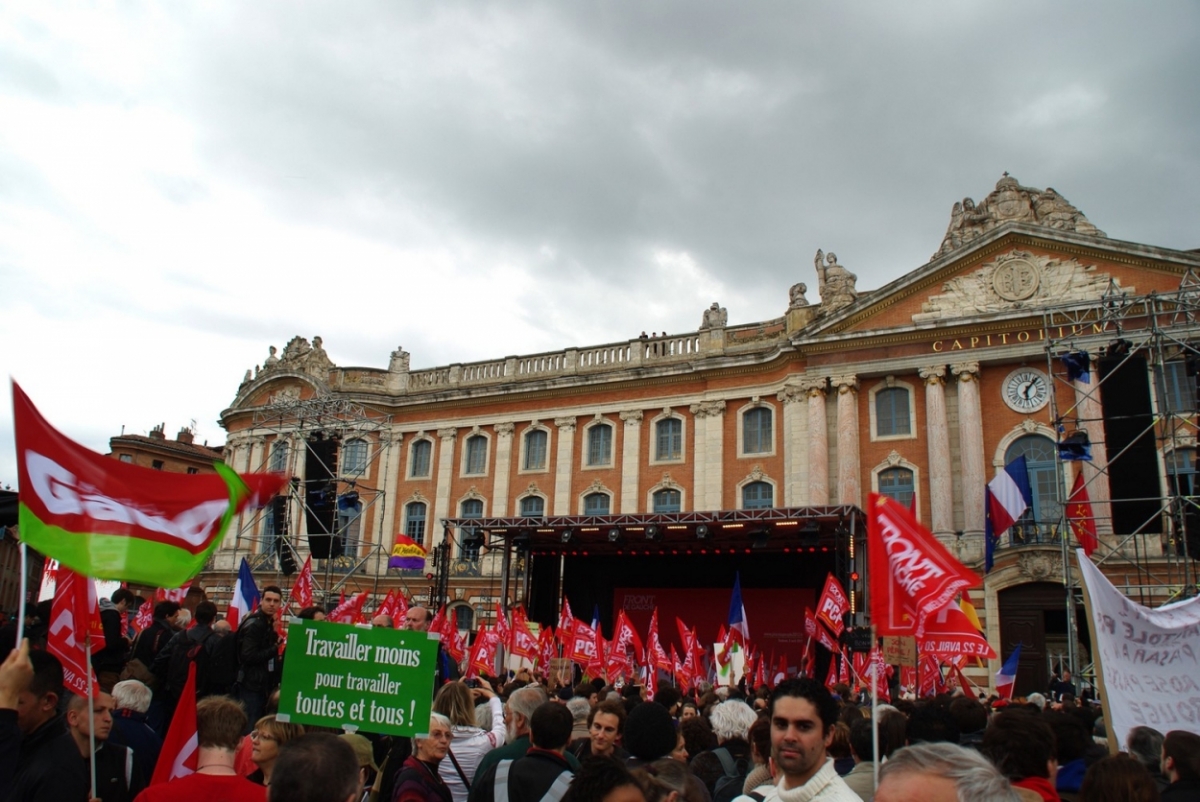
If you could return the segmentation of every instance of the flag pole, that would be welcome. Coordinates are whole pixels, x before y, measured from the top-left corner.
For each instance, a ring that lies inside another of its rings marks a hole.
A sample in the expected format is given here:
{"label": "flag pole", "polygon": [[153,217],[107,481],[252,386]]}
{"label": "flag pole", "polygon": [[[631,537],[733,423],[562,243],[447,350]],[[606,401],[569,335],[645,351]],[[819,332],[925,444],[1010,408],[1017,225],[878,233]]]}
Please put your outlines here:
{"label": "flag pole", "polygon": [[25,619],[27,603],[28,585],[27,544],[22,540],[18,545],[19,553],[19,567],[20,571],[19,584],[19,590],[18,613],[16,629],[16,639],[15,650],[20,648],[25,626]]}
{"label": "flag pole", "polygon": [[[871,709],[873,750],[874,754],[873,769],[873,786],[878,789],[880,764],[882,760],[879,750],[878,686],[878,664],[872,659],[870,675],[871,679],[872,701]],[[873,621],[871,625],[872,644],[877,643],[876,626]]]}
{"label": "flag pole", "polygon": [[[89,759],[90,785],[90,798],[94,800],[97,796],[96,763],[95,722],[93,676],[93,671],[91,653],[91,641],[90,622],[85,622],[85,667],[87,678],[87,704],[89,728]],[[85,581],[91,582],[91,578],[86,578]]]}

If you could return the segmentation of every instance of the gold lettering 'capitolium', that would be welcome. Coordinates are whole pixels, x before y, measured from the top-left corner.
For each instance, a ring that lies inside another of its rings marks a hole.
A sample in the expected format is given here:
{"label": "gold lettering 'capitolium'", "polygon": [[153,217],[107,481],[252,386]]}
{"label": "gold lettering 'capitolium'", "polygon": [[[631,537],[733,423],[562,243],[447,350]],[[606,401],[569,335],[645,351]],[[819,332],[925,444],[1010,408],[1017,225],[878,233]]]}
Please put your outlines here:
{"label": "gold lettering 'capitolium'", "polygon": [[1040,280],[1040,273],[1035,265],[1027,261],[1019,259],[1014,259],[997,266],[992,277],[993,287],[996,293],[1002,298],[1009,301],[1016,301],[1025,300],[1033,296],[1037,291]]}

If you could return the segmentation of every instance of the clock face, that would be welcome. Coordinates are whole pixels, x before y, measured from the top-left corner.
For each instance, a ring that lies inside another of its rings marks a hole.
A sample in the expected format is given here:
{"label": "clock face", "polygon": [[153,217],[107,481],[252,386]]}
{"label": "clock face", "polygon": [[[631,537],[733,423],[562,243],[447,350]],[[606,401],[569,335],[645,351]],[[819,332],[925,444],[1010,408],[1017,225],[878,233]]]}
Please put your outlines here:
{"label": "clock face", "polygon": [[1012,372],[1005,380],[1003,387],[1003,399],[1011,409],[1022,413],[1032,413],[1045,407],[1049,400],[1049,382],[1042,372],[1029,368],[1021,368]]}

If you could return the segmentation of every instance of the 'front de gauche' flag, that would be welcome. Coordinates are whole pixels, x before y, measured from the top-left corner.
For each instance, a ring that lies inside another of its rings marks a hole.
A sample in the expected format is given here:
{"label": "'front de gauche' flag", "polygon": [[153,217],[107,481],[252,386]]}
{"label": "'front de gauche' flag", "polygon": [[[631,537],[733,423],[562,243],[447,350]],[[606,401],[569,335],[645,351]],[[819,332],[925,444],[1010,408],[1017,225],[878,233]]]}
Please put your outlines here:
{"label": "'front de gauche' flag", "polygon": [[20,538],[28,545],[77,572],[92,577],[164,587],[180,586],[200,571],[238,511],[263,504],[277,493],[287,480],[282,474],[253,474],[241,477],[222,463],[215,463],[216,474],[181,474],[159,471],[121,462],[85,449],[50,426],[15,382],[13,386],[14,422],[18,461]]}
{"label": "'front de gauche' flag", "polygon": [[985,490],[985,572],[991,570],[994,560],[994,549],[997,541],[1024,513],[1032,503],[1032,495],[1028,474],[1026,458],[1022,455],[1011,462],[988,483]]}
{"label": "'front de gauche' flag", "polygon": [[736,641],[740,641],[744,645],[748,643],[750,639],[747,619],[740,586],[740,572],[736,572],[735,581],[731,598],[728,620],[728,626],[730,634]]}
{"label": "'front de gauche' flag", "polygon": [[389,569],[406,569],[419,570],[425,568],[426,551],[421,545],[405,535],[397,534],[388,565]]}
{"label": "'front de gauche' flag", "polygon": [[995,676],[997,693],[1002,699],[1012,699],[1022,645],[1019,643],[1004,663]]}
{"label": "'front de gauche' flag", "polygon": [[254,580],[252,572],[245,557],[242,557],[239,572],[227,613],[227,618],[232,628],[236,630],[238,623],[256,609],[260,601],[260,593]]}

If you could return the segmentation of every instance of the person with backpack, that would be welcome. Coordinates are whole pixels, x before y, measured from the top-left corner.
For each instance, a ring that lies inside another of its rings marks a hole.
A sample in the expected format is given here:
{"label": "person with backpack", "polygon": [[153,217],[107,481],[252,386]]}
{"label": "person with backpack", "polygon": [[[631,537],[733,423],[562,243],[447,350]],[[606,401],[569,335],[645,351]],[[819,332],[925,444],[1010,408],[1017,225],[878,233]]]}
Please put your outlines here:
{"label": "person with backpack", "polygon": [[714,802],[729,802],[742,794],[745,780],[754,764],[748,739],[749,728],[757,719],[757,715],[752,708],[740,699],[732,699],[715,705],[710,714],[710,720],[719,745],[694,757],[690,765],[693,772],[707,787]]}
{"label": "person with backpack", "polygon": [[211,655],[217,639],[212,626],[217,614],[217,609],[214,603],[206,601],[198,604],[195,613],[195,625],[176,634],[159,653],[152,668],[153,673],[159,678],[160,695],[165,696],[165,703],[169,714],[173,712],[183,692],[191,665],[196,664],[196,698],[200,699],[211,694],[207,685]]}
{"label": "person with backpack", "polygon": [[239,623],[236,633],[239,669],[236,688],[236,696],[242,703],[250,722],[257,721],[264,713],[268,695],[274,689],[279,662],[279,637],[276,631],[276,616],[282,605],[282,591],[278,586],[268,585],[262,589],[258,608]]}
{"label": "person with backpack", "polygon": [[568,709],[560,703],[548,701],[539,706],[531,717],[531,746],[524,757],[513,760],[502,760],[475,778],[469,797],[469,802],[559,802],[571,784],[574,774],[564,755],[573,727],[573,717]]}

